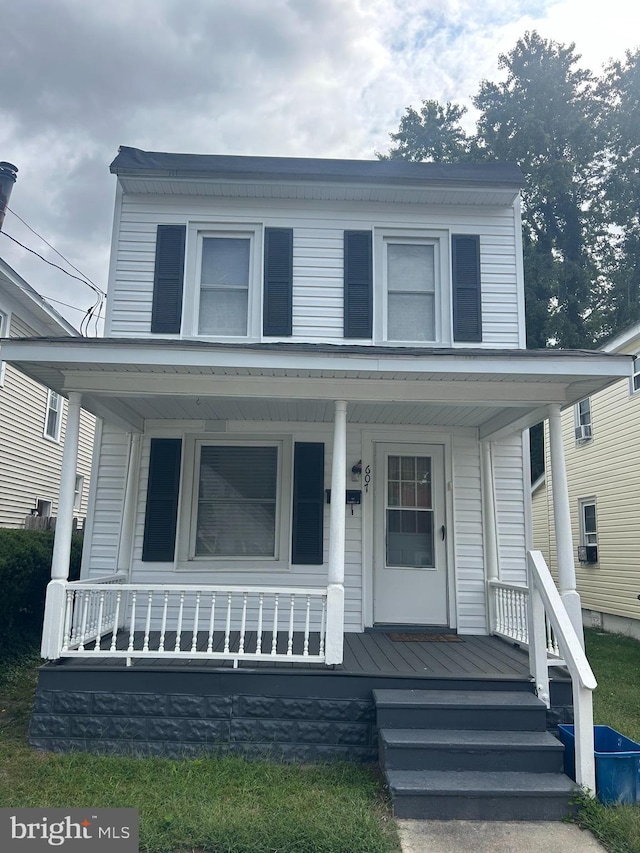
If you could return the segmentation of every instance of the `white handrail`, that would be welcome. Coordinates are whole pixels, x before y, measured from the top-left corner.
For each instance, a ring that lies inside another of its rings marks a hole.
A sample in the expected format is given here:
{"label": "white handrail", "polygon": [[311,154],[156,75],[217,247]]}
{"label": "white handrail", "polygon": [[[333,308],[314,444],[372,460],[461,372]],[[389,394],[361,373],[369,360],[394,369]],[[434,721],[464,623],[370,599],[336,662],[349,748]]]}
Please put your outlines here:
{"label": "white handrail", "polygon": [[592,691],[597,687],[597,681],[541,552],[531,550],[528,554],[529,594],[529,631],[530,635],[529,650],[532,672],[535,678],[538,695],[549,704],[549,682],[546,649],[545,615],[551,625],[572,680],[574,716],[576,782],[593,795],[595,791],[595,765],[593,727]]}

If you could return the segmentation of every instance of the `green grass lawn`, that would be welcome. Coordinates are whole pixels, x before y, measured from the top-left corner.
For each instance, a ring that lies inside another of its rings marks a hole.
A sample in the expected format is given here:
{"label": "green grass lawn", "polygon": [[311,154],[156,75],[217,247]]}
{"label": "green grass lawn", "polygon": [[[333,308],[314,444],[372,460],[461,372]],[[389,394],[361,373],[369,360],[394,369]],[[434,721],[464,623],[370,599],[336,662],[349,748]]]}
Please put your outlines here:
{"label": "green grass lawn", "polygon": [[398,853],[399,843],[388,804],[382,799],[380,782],[373,770],[349,764],[299,766],[226,758],[176,761],[150,758],[140,759],[73,754],[59,755],[31,751],[26,740],[39,659],[34,655],[0,665],[0,807],[134,807],[140,810],[140,849],[149,853],[172,853],[176,851],[217,851],[230,853]]}
{"label": "green grass lawn", "polygon": [[[610,726],[636,741],[640,742],[640,642],[629,638],[586,631],[586,646],[587,654],[598,681],[598,687],[594,694],[594,723]],[[584,803],[580,811],[579,820],[581,824],[592,831],[612,853],[640,853],[640,804],[607,808],[594,799]]]}

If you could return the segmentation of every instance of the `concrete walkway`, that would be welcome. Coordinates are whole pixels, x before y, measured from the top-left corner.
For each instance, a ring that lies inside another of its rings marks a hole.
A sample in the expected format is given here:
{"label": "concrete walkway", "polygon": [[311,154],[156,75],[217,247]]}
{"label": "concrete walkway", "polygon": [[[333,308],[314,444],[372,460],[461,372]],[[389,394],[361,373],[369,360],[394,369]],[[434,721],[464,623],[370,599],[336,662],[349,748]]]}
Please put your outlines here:
{"label": "concrete walkway", "polygon": [[559,822],[506,822],[411,820],[397,820],[403,853],[603,853],[605,849],[590,832],[579,829],[576,825]]}

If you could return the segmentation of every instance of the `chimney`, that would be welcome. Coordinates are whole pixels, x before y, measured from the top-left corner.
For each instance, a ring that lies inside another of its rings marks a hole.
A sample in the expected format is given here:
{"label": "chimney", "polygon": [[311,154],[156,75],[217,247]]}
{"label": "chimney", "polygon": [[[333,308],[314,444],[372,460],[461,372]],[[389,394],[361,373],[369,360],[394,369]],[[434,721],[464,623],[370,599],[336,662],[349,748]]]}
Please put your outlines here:
{"label": "chimney", "polygon": [[1,231],[9,200],[17,175],[18,168],[9,162],[0,161],[0,229]]}

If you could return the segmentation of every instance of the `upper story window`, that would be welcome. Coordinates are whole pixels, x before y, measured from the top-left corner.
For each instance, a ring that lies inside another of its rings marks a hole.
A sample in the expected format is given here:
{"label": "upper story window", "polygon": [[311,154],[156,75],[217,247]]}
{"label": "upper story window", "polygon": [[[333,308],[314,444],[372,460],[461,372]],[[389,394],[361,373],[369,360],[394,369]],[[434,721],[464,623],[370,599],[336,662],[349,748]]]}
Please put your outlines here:
{"label": "upper story window", "polygon": [[591,403],[590,398],[586,398],[574,406],[574,414],[575,438],[577,442],[584,442],[589,441],[592,437],[592,422]]}
{"label": "upper story window", "polygon": [[435,244],[389,240],[386,244],[387,337],[388,341],[432,341],[436,339]]}
{"label": "upper story window", "polygon": [[202,236],[201,253],[200,296],[198,330],[199,334],[229,336],[246,336],[248,327],[249,290],[252,240],[249,236],[231,235],[227,236]]}
{"label": "upper story window", "polygon": [[640,356],[636,356],[634,360],[633,367],[633,373],[631,379],[631,393],[633,394],[640,391]]}
{"label": "upper story window", "polygon": [[[293,312],[294,292],[298,286],[299,334],[308,331],[318,317],[322,323],[342,311],[344,318],[343,338],[380,343],[416,345],[426,344],[477,343],[483,341],[481,284],[480,237],[441,230],[388,227],[343,232],[339,243],[334,229],[325,244],[313,228],[300,237],[299,279],[293,275],[294,228],[267,227],[262,224],[193,224],[187,225],[158,225],[157,233],[151,332],[242,341],[273,337],[289,337],[294,333]],[[338,289],[341,264],[343,276],[342,295]]]}
{"label": "upper story window", "polygon": [[63,402],[61,396],[52,390],[48,390],[44,430],[44,436],[49,439],[58,442],[60,438]]}

